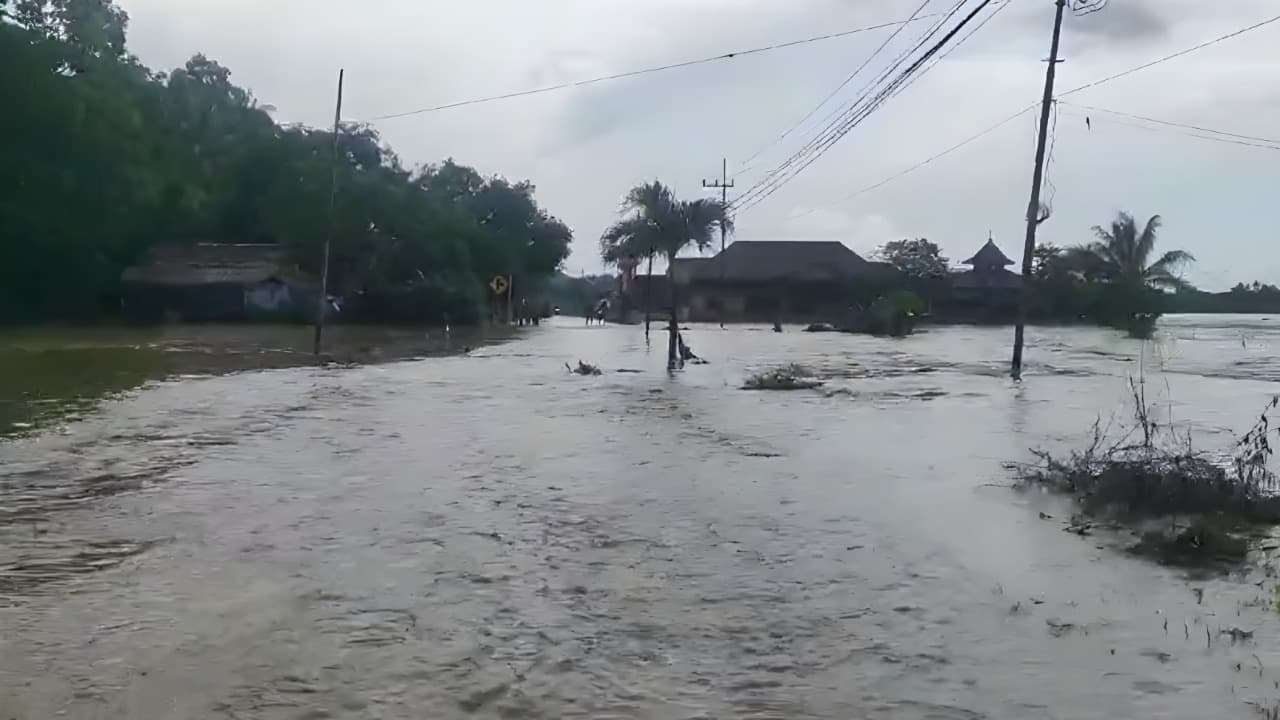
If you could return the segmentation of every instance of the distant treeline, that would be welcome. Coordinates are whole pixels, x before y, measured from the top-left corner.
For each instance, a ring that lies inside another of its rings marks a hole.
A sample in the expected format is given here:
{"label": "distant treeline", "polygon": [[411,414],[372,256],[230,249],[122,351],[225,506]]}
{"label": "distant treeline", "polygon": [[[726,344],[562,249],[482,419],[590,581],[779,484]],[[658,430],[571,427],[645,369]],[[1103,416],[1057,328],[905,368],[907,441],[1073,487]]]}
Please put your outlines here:
{"label": "distant treeline", "polygon": [[[317,272],[326,235],[334,138],[332,131],[273,122],[270,108],[230,81],[230,71],[200,54],[173,72],[153,72],[126,51],[127,15],[108,0],[0,0],[0,87],[5,169],[0,175],[0,321],[90,320],[110,315],[119,309],[121,272],[156,245],[174,243],[274,243],[286,247],[304,271]],[[484,281],[495,275],[515,276],[518,287],[542,285],[568,256],[571,230],[537,205],[532,184],[485,176],[453,162],[407,169],[370,126],[347,123],[338,136],[338,188],[331,286],[341,292],[381,293],[390,315],[431,319],[447,311],[457,323],[476,313],[485,298]]]}
{"label": "distant treeline", "polygon": [[1280,314],[1280,288],[1273,285],[1254,282],[1249,285],[1241,283],[1227,292],[1213,293],[1196,290],[1174,294],[1166,298],[1165,303],[1166,311],[1173,313],[1205,313]]}

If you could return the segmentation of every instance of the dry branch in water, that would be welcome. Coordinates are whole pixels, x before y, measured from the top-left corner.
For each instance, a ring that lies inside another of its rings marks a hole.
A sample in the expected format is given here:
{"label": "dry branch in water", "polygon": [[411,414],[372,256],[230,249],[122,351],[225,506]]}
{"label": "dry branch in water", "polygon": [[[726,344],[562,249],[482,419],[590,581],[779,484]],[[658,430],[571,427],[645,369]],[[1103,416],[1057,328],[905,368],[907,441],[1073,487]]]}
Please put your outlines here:
{"label": "dry branch in water", "polygon": [[775,369],[757,373],[747,378],[741,388],[749,390],[796,390],[811,389],[820,387],[825,383],[813,377],[813,373],[803,366],[796,364],[791,364]]}
{"label": "dry branch in water", "polygon": [[572,367],[565,363],[566,368],[572,373],[585,376],[597,376],[603,374],[599,367],[586,363],[580,360],[576,367]]}
{"label": "dry branch in water", "polygon": [[1148,529],[1153,521],[1167,520],[1163,530],[1145,533],[1135,550],[1173,562],[1208,556],[1242,558],[1248,545],[1236,532],[1249,524],[1280,525],[1280,483],[1269,465],[1271,457],[1269,413],[1278,407],[1280,397],[1270,399],[1254,426],[1237,441],[1230,462],[1193,448],[1189,432],[1181,435],[1170,426],[1155,423],[1141,386],[1133,384],[1134,422],[1117,433],[1095,421],[1090,444],[1064,457],[1044,451],[1033,451],[1039,462],[1019,468],[1019,487],[1036,487],[1073,497],[1087,516],[1117,520],[1139,529]]}

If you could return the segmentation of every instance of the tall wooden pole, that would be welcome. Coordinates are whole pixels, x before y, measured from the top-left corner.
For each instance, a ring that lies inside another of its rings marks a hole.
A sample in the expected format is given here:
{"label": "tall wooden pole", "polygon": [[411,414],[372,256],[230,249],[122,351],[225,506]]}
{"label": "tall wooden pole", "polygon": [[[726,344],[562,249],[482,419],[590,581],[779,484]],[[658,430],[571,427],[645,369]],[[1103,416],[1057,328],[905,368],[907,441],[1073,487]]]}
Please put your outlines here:
{"label": "tall wooden pole", "polygon": [[342,107],[345,70],[340,68],[333,134],[333,143],[331,163],[331,187],[328,212],[329,227],[325,239],[321,271],[320,288],[315,321],[313,354],[319,355],[321,346],[324,321],[328,306],[328,286],[331,248],[336,222],[336,200],[339,170],[340,148],[340,119]]}
{"label": "tall wooden pole", "polygon": [[1031,290],[1030,286],[1037,227],[1040,222],[1040,200],[1049,125],[1060,42],[1060,38],[1066,0],[1056,0],[1056,13],[1042,103],[1031,193],[1026,219],[1027,223],[1021,273],[1021,284],[1011,368],[1011,375],[1016,379],[1021,378],[1026,319]]}
{"label": "tall wooden pole", "polygon": [[[720,180],[711,182],[703,180],[702,184],[704,188],[717,188],[721,190],[722,200],[722,207],[727,208],[727,190],[734,187],[734,182],[727,179],[727,158],[722,158],[722,176]],[[722,295],[724,291],[725,272],[723,255],[726,247],[727,228],[722,222],[720,226],[721,242],[721,247],[719,264],[720,276],[720,291]],[[720,328],[724,327],[723,295],[719,303],[719,320]]]}

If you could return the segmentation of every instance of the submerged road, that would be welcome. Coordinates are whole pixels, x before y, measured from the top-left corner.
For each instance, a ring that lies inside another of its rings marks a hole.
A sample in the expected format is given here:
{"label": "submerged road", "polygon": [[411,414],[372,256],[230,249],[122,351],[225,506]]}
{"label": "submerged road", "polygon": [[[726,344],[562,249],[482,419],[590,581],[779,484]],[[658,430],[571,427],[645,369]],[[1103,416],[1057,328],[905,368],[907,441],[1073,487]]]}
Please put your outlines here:
{"label": "submerged road", "polygon": [[[657,333],[650,352],[638,327],[583,327],[567,319],[471,355],[345,368],[296,368],[155,381],[102,403],[71,424],[0,445],[0,718],[817,718],[1249,718],[1280,700],[1280,619],[1254,577],[1191,578],[1061,530],[1069,507],[1009,491],[1007,461],[1026,460],[1031,447],[1070,447],[1085,437],[1094,418],[1120,411],[1140,353],[1149,385],[1178,422],[1193,422],[1199,442],[1224,444],[1251,422],[1280,380],[1280,324],[1244,319],[1171,319],[1161,340],[1146,346],[1094,328],[1033,332],[1027,380],[1017,387],[1005,377],[1008,330],[946,327],[900,341],[693,326],[687,340],[710,364],[669,376],[662,370],[665,337]],[[789,362],[805,363],[828,381],[820,391],[758,394],[737,389],[747,372]],[[580,359],[603,367],[601,377],[570,376],[563,367]],[[1257,641],[1234,643],[1219,630],[1253,630]]]}

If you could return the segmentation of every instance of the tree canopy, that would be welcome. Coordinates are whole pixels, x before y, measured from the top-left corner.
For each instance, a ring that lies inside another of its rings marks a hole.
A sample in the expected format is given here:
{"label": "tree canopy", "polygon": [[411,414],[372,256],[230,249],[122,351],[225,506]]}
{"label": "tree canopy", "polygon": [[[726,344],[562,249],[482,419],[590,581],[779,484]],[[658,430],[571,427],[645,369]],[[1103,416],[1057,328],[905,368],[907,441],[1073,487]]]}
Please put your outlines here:
{"label": "tree canopy", "polygon": [[[326,234],[334,138],[330,130],[276,123],[250,91],[233,83],[230,70],[201,54],[168,73],[154,73],[129,54],[124,41],[129,17],[109,0],[0,0],[0,89],[16,111],[2,114],[0,128],[9,139],[6,173],[0,174],[0,224],[5,231],[0,253],[0,320],[90,319],[119,309],[120,272],[156,245],[183,243],[276,243],[289,249],[302,268],[317,271]],[[568,255],[572,231],[536,203],[533,184],[482,174],[452,160],[420,168],[407,168],[371,126],[344,123],[338,137],[338,189],[333,246],[332,285],[339,292],[363,290],[432,296],[444,291],[476,301],[488,276],[499,273],[536,281],[550,277]],[[419,314],[432,315],[431,301],[415,302]]]}
{"label": "tree canopy", "polygon": [[889,241],[877,253],[880,259],[888,263],[910,278],[945,278],[949,271],[948,258],[942,256],[940,249],[936,244],[924,238]]}
{"label": "tree canopy", "polygon": [[722,227],[731,233],[733,225],[725,207],[718,200],[704,199],[685,201],[677,199],[669,188],[657,180],[632,188],[625,197],[622,206],[623,219],[608,228],[601,239],[601,255],[606,264],[616,264],[625,258],[637,258],[657,253],[671,261],[690,244],[701,250],[710,245],[715,232]]}
{"label": "tree canopy", "polygon": [[1140,230],[1133,216],[1121,211],[1108,229],[1097,225],[1093,229],[1098,241],[1069,251],[1069,264],[1087,277],[1133,288],[1150,288],[1164,290],[1188,289],[1187,283],[1176,271],[1195,259],[1191,254],[1180,250],[1167,251],[1156,260],[1151,260],[1163,219],[1158,215],[1152,216]]}

